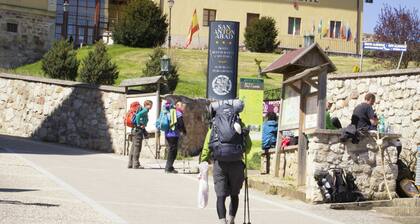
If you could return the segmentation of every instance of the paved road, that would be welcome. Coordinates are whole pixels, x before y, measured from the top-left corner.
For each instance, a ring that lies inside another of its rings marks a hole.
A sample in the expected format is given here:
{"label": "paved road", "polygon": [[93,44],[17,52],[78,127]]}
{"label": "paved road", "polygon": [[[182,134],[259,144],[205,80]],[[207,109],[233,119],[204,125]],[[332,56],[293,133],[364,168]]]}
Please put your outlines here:
{"label": "paved road", "polygon": [[[156,161],[147,161],[145,166],[151,168],[143,170],[132,170],[126,169],[126,157],[110,154],[103,154],[90,151],[53,144],[42,143],[19,138],[0,136],[0,223],[99,223],[180,224],[212,224],[217,223],[213,187],[211,191],[209,206],[205,209],[196,209],[196,199],[198,182],[195,175],[182,174],[172,175],[165,174],[162,169],[157,169]],[[387,218],[373,212],[361,211],[337,211],[331,210],[324,206],[309,205],[301,202],[284,199],[274,196],[268,196],[256,191],[250,190],[252,223],[257,224],[287,223],[292,224],[311,223],[315,224],[340,223],[370,223],[393,224]],[[237,223],[242,223],[243,210],[239,209]],[[243,206],[241,198],[240,208]]]}

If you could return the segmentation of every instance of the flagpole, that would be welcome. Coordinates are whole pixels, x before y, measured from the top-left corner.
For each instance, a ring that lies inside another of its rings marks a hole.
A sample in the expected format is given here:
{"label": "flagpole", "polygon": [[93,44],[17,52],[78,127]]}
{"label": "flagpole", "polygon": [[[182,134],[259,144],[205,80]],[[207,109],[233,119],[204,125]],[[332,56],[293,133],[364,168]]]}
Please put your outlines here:
{"label": "flagpole", "polygon": [[201,50],[204,48],[201,47],[200,34],[200,29],[198,32],[198,41],[199,49]]}

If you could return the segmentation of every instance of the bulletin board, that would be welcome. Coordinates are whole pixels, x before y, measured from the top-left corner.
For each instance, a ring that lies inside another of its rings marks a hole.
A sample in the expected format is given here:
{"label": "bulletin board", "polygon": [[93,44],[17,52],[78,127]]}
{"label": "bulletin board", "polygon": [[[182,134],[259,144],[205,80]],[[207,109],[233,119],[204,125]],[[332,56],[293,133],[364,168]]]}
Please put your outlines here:
{"label": "bulletin board", "polygon": [[291,129],[295,129],[299,128],[299,121],[300,99],[300,95],[290,87],[289,86],[285,86],[284,93],[284,99],[282,103],[282,108],[280,124],[280,129],[283,130]]}

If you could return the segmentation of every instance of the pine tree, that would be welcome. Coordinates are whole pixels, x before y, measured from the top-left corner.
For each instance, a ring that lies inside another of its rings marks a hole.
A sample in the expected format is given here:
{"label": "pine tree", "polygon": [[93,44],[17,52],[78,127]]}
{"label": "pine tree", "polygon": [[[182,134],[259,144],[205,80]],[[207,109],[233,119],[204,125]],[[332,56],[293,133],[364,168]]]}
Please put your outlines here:
{"label": "pine tree", "polygon": [[[165,55],[164,51],[160,48],[155,48],[150,56],[150,59],[146,62],[146,66],[143,70],[143,76],[147,77],[160,75],[161,73],[161,58]],[[163,74],[166,81],[166,84],[161,86],[161,90],[162,94],[166,94],[174,91],[175,90],[179,80],[178,69],[176,64],[171,61],[170,69],[169,72]],[[146,90],[149,91],[155,91],[155,87],[147,87]]]}
{"label": "pine tree", "polygon": [[65,40],[61,40],[56,42],[55,42],[48,52],[43,56],[42,62],[42,70],[46,76],[52,78],[57,79],[72,80],[76,80],[79,63],[77,59],[75,50],[73,50],[72,43]]}
{"label": "pine tree", "polygon": [[244,33],[245,40],[245,44],[246,48],[253,52],[272,52],[276,49],[279,44],[276,40],[278,33],[274,19],[270,17],[263,17],[255,21],[246,27],[245,34]]}
{"label": "pine tree", "polygon": [[107,52],[106,46],[102,41],[98,41],[95,45],[95,49],[89,52],[87,57],[83,59],[82,64],[82,68],[80,72],[80,80],[87,83],[99,85],[114,85],[119,73],[116,64],[112,62]]}
{"label": "pine tree", "polygon": [[119,43],[127,46],[136,47],[154,47],[162,45],[165,41],[167,33],[168,24],[166,20],[166,15],[162,13],[161,9],[151,0],[130,0],[121,14],[121,18],[116,25],[113,33],[113,37],[116,43]]}

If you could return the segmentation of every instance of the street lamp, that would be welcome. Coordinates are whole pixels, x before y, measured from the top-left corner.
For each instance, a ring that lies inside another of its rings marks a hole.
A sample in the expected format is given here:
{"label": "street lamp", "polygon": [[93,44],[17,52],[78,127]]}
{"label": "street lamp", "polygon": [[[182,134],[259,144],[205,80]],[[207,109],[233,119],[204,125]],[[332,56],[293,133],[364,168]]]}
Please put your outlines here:
{"label": "street lamp", "polygon": [[160,59],[161,71],[163,73],[168,73],[170,69],[170,59],[166,54]]}
{"label": "street lamp", "polygon": [[68,20],[68,14],[69,4],[68,0],[65,0],[63,4],[63,21],[62,32],[62,36],[65,38],[63,39],[67,39]]}
{"label": "street lamp", "polygon": [[168,40],[168,47],[170,50],[171,46],[171,11],[173,6],[175,2],[174,0],[168,0],[169,12],[169,25]]}

